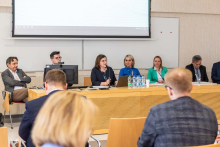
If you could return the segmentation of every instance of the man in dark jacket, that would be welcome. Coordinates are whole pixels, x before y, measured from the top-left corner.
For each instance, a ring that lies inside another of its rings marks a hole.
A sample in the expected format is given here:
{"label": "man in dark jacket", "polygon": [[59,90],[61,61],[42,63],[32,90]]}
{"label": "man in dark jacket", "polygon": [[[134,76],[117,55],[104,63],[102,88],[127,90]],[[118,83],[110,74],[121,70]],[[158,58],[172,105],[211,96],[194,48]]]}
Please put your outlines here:
{"label": "man in dark jacket", "polygon": [[60,90],[64,90],[67,88],[66,79],[65,73],[63,71],[56,69],[55,69],[48,72],[45,77],[45,87],[46,93],[47,95],[41,97],[34,100],[30,101],[26,103],[26,110],[23,116],[19,129],[19,135],[26,143],[27,147],[35,147],[32,142],[31,135],[31,131],[36,117],[40,109],[43,105],[46,100],[54,93]]}
{"label": "man in dark jacket", "polygon": [[210,108],[191,98],[190,94],[193,86],[191,79],[192,79],[192,75],[190,71],[186,69],[181,68],[177,68],[169,72],[165,75],[165,79],[167,86],[165,86],[168,92],[171,101],[166,102],[152,107],[148,115],[143,129],[140,137],[137,143],[139,147],[169,147],[192,146],[198,146],[202,145],[213,144],[217,135],[218,127],[216,116],[213,110]]}
{"label": "man in dark jacket", "polygon": [[208,82],[209,81],[206,70],[206,67],[202,65],[201,64],[202,59],[200,55],[195,55],[192,59],[192,63],[186,66],[185,68],[190,70],[192,73],[192,80],[193,82],[197,82],[198,81],[197,77],[200,78],[200,81]]}

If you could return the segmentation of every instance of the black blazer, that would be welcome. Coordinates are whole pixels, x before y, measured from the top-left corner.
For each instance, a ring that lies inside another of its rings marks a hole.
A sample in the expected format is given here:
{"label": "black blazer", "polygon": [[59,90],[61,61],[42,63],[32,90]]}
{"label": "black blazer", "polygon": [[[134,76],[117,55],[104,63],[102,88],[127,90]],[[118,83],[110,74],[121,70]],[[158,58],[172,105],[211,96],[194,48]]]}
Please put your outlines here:
{"label": "black blazer", "polygon": [[[106,82],[106,80],[105,80],[103,75],[104,75],[103,71],[102,73],[101,70],[96,68],[95,66],[92,70],[91,75],[91,79],[93,87],[94,86],[100,86],[101,82]],[[115,81],[117,81],[117,80],[115,76],[114,72],[111,67],[108,67],[105,73],[107,80],[110,76],[111,81],[110,85],[115,85]]]}
{"label": "black blazer", "polygon": [[[198,68],[200,69],[201,77],[201,81],[208,82],[209,80],[207,75],[206,68],[206,67],[202,65]],[[195,72],[193,64],[189,64],[191,65],[187,65],[185,68],[190,70],[192,73],[192,77],[193,75],[192,80],[194,83],[196,80]]]}

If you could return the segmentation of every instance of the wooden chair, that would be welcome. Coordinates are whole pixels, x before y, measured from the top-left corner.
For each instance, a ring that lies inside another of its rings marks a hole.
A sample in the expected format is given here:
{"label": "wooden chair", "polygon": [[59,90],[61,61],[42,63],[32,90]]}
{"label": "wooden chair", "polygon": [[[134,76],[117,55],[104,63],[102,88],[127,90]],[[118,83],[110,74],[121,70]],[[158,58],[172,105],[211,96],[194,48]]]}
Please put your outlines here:
{"label": "wooden chair", "polygon": [[84,77],[84,86],[91,86],[92,85],[91,78],[89,77]]}
{"label": "wooden chair", "polygon": [[8,136],[7,127],[0,127],[0,147],[8,147]]}
{"label": "wooden chair", "polygon": [[7,90],[4,98],[3,96],[4,101],[3,102],[3,107],[5,111],[4,112],[4,122],[5,120],[5,116],[6,112],[9,112],[11,124],[11,129],[13,129],[12,122],[12,120],[10,110],[10,105],[15,104],[25,104],[25,102],[11,102],[13,103],[9,104],[9,96],[10,95],[8,91]]}
{"label": "wooden chair", "polygon": [[108,137],[107,143],[107,147],[133,147],[137,146],[137,143],[138,139],[140,136],[143,129],[146,118],[147,117],[143,117],[139,118],[111,118],[110,121]]}

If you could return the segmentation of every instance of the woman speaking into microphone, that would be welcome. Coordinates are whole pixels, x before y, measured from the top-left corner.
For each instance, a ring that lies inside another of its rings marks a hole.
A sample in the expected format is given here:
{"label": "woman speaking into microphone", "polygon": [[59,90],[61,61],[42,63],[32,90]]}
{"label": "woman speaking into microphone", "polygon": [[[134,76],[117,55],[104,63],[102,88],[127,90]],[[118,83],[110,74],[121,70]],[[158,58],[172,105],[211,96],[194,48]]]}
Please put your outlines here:
{"label": "woman speaking into microphone", "polygon": [[113,85],[117,85],[117,80],[115,76],[114,72],[111,67],[107,66],[107,57],[105,55],[101,54],[96,57],[95,66],[92,70],[91,73],[91,78],[92,86],[104,86]]}

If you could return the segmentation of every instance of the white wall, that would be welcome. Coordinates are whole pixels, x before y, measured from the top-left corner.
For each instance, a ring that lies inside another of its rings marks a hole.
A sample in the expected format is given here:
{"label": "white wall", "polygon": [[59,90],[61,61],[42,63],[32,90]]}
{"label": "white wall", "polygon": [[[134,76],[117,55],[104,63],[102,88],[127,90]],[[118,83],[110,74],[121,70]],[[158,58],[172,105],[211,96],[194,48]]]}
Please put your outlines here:
{"label": "white wall", "polygon": [[163,58],[163,65],[170,68],[178,67],[178,46],[179,24],[179,18],[152,18],[152,36],[153,40],[128,40],[92,40],[94,41],[88,40],[83,41],[81,40],[69,40],[61,39],[59,40],[55,39],[51,40],[41,39],[30,39],[24,40],[10,39],[11,33],[11,20],[12,15],[9,13],[0,13],[0,21],[1,19],[0,28],[0,47],[1,51],[0,58],[0,71],[4,71],[6,69],[5,60],[10,56],[17,56],[19,60],[19,67],[26,71],[42,71],[46,64],[50,64],[50,60],[49,55],[52,51],[61,51],[62,60],[66,64],[79,65],[79,69],[89,69],[89,70],[93,68],[96,56],[101,53],[106,55],[108,59],[109,65],[115,69],[119,69],[123,67],[123,59],[126,54],[131,54],[135,57],[136,63],[136,68],[150,68],[152,65],[152,61],[154,56],[159,55]]}

